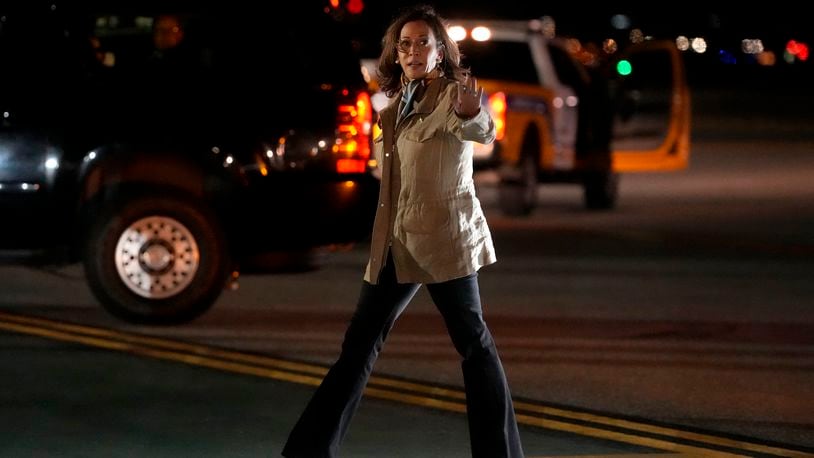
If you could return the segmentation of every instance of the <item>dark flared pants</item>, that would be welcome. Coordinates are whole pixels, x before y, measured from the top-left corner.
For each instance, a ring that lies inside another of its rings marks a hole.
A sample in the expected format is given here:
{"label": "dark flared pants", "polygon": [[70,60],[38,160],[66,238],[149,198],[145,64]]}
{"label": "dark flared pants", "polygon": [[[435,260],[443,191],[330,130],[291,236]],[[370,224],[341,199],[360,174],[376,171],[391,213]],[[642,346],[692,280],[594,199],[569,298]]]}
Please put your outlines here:
{"label": "dark flared pants", "polygon": [[[290,434],[282,455],[291,458],[320,458],[337,457],[339,448],[357,408],[376,360],[387,336],[398,317],[418,290],[419,284],[397,284],[392,262],[388,262],[383,270],[378,284],[363,283],[358,305],[346,332],[340,356],[321,383]],[[470,440],[473,457],[481,458],[523,457],[523,453],[508,384],[492,337],[483,319],[477,275],[473,275],[441,283],[427,284],[428,291],[443,317],[453,344],[462,357],[462,368],[465,387]]]}

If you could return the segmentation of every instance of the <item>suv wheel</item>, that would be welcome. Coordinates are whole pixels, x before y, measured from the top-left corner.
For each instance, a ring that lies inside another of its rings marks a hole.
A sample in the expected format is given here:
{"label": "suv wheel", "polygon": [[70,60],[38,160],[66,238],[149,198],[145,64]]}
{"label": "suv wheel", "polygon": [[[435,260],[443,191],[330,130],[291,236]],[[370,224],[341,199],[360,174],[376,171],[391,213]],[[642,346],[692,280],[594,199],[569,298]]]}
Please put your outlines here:
{"label": "suv wheel", "polygon": [[511,216],[524,216],[530,214],[536,204],[536,196],[538,183],[536,157],[527,153],[522,158],[519,165],[508,173],[503,173],[499,187],[499,200],[501,211],[505,214]]}
{"label": "suv wheel", "polygon": [[619,178],[619,174],[609,171],[587,173],[583,180],[584,198],[585,208],[595,210],[610,209],[615,207],[618,195]]}
{"label": "suv wheel", "polygon": [[109,206],[95,222],[86,246],[84,261],[85,270],[91,289],[104,308],[113,315],[132,323],[155,324],[175,324],[187,322],[199,316],[211,307],[223,289],[229,274],[229,264],[224,238],[214,217],[203,207],[186,199],[173,197],[137,197]]}

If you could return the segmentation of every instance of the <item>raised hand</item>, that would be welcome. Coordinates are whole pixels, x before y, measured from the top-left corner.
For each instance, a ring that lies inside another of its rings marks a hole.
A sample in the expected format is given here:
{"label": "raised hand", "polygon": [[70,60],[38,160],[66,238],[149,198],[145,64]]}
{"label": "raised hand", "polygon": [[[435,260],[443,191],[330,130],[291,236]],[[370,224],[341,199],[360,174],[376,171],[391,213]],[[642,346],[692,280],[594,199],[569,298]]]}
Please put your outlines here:
{"label": "raised hand", "polygon": [[477,79],[468,74],[463,83],[459,82],[457,88],[457,98],[454,103],[454,108],[457,115],[464,118],[471,118],[478,114],[480,108],[481,100],[483,93],[483,88],[477,86]]}

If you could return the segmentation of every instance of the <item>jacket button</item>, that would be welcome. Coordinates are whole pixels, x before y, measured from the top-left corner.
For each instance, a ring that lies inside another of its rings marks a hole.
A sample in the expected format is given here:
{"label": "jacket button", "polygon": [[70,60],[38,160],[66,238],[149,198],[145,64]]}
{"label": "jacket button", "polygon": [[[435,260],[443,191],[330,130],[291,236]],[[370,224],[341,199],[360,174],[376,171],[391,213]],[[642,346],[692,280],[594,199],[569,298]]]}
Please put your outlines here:
{"label": "jacket button", "polygon": [[384,207],[384,203],[380,203],[380,207]]}

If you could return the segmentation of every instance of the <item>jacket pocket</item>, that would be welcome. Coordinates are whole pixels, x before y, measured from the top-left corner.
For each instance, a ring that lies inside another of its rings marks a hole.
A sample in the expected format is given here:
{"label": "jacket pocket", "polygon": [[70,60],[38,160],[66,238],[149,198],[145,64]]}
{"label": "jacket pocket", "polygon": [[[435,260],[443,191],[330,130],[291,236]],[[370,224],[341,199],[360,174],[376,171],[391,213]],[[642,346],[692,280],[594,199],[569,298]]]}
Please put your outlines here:
{"label": "jacket pocket", "polygon": [[452,245],[453,235],[450,222],[450,210],[445,206],[417,204],[410,205],[405,213],[402,221],[403,241],[406,248],[417,264],[426,268],[432,265],[446,265],[454,259]]}

